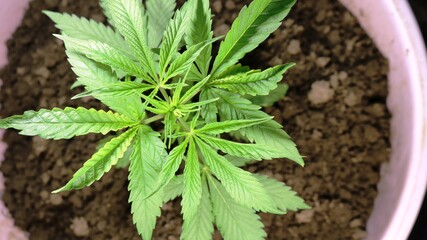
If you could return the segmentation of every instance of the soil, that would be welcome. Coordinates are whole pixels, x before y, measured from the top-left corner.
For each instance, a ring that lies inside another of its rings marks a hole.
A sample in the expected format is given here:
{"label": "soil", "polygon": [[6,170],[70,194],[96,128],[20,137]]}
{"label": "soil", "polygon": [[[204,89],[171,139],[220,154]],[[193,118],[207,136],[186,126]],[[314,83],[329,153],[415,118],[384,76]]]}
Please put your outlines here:
{"label": "soil", "polygon": [[[389,159],[389,116],[385,104],[387,93],[387,63],[351,15],[335,0],[309,0],[299,1],[281,28],[255,51],[244,58],[243,62],[254,68],[264,68],[291,61],[298,65],[286,75],[284,81],[291,86],[288,96],[266,110],[282,123],[299,146],[301,153],[306,156],[306,167],[302,168],[286,160],[269,161],[250,166],[249,170],[267,174],[287,183],[312,205],[313,209],[280,216],[268,214],[261,214],[270,239],[360,239],[366,235],[365,228],[367,219],[372,209],[381,164]],[[53,239],[63,240],[74,239],[139,239],[131,220],[127,188],[127,169],[114,169],[91,187],[83,190],[51,196],[50,191],[63,185],[93,152],[98,141],[102,136],[90,135],[69,140],[51,141],[21,136],[15,131],[8,131],[4,139],[9,145],[4,163],[1,168],[7,178],[6,191],[3,198],[15,219],[18,226],[30,233],[30,239],[38,240]],[[22,24],[9,42],[9,65],[1,71],[0,76],[4,81],[0,95],[3,117],[21,113],[25,110],[82,105],[86,107],[102,108],[95,100],[77,101],[68,100],[79,91],[69,89],[75,78],[65,57],[63,45],[51,35],[57,32],[52,22],[40,12],[45,9],[68,12],[104,21],[96,0],[73,1],[33,0]],[[180,204],[178,200],[165,205],[153,239],[178,239],[181,229]],[[224,34],[243,5],[250,1],[212,0],[216,34]],[[216,240],[221,238],[215,233]]]}

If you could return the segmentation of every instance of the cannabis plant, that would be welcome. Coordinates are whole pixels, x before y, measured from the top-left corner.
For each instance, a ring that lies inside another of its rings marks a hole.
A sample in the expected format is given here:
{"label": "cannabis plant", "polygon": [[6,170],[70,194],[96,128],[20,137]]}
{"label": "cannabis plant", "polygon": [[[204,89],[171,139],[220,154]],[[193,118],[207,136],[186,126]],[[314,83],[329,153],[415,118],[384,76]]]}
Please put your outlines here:
{"label": "cannabis plant", "polygon": [[101,133],[105,135],[111,131],[119,131],[101,144],[98,150],[74,175],[70,181],[53,193],[84,188],[98,180],[115,165],[128,166],[131,210],[138,233],[145,239],[150,239],[163,204],[180,196],[183,216],[182,239],[206,240],[211,239],[215,224],[225,239],[264,239],[266,235],[257,212],[284,214],[289,210],[309,208],[290,188],[272,178],[246,171],[240,168],[248,163],[276,158],[288,158],[303,166],[303,161],[295,145],[280,124],[276,122],[255,103],[267,104],[276,99],[268,94],[282,92],[285,87],[279,84],[283,74],[294,64],[285,64],[262,70],[252,70],[237,63],[243,56],[254,49],[279,27],[296,0],[255,0],[248,6],[243,8],[228,33],[219,45],[218,55],[212,58],[212,45],[223,37],[213,38],[211,12],[208,0],[189,0],[180,9],[175,11],[175,0],[147,0],[144,4],[139,0],[101,0],[101,4],[110,26],[68,14],[45,12],[62,32],[57,37],[63,40],[68,58],[77,77],[74,87],[80,87],[85,90],[73,98],[92,96],[109,107],[112,111],[79,108],[72,108],[32,111],[0,120],[0,128],[17,128],[22,135],[37,136],[47,139],[66,139],[90,133]]}

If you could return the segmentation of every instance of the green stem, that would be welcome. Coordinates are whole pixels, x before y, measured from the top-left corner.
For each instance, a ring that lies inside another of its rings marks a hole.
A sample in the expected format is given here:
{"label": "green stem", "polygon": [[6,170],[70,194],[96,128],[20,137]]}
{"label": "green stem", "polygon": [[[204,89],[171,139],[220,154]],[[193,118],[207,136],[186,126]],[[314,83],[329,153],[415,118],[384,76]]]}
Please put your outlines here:
{"label": "green stem", "polygon": [[142,124],[147,125],[153,122],[155,122],[164,118],[166,116],[162,115],[157,115],[146,119],[142,121]]}

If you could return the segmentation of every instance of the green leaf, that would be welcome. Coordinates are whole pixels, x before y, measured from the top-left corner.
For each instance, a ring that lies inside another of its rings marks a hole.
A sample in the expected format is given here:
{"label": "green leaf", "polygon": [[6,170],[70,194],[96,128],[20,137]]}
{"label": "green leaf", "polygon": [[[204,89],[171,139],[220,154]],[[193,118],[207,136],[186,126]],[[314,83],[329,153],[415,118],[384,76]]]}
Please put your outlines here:
{"label": "green leaf", "polygon": [[131,212],[133,217],[133,221],[137,228],[139,234],[145,239],[151,239],[153,230],[156,224],[156,219],[161,215],[161,207],[163,203],[163,191],[159,191],[147,199],[144,199],[145,196],[155,190],[155,185],[157,177],[160,172],[163,160],[167,155],[164,144],[160,139],[158,133],[146,126],[140,126],[137,134],[135,138],[135,143],[133,146],[134,151],[132,152],[131,161],[129,169],[129,192],[130,190],[129,202],[131,202]]}
{"label": "green leaf", "polygon": [[292,63],[273,67],[261,72],[251,72],[230,76],[212,81],[208,84],[219,88],[226,89],[232,92],[242,94],[240,95],[247,94],[254,96],[257,95],[268,95],[271,90],[277,88],[277,83],[283,79],[282,75],[291,67],[296,65]]}
{"label": "green leaf", "polygon": [[256,161],[252,159],[242,158],[244,157],[238,157],[227,154],[223,156],[235,166],[238,167],[243,167],[254,162]]}
{"label": "green leaf", "polygon": [[217,180],[210,178],[209,185],[211,192],[211,196],[213,207],[213,213],[215,217],[215,222],[224,239],[225,240],[261,240],[265,239],[267,235],[263,229],[264,226],[259,217],[253,209],[243,206],[234,200],[224,188]]}
{"label": "green leaf", "polygon": [[157,76],[154,64],[154,59],[151,51],[148,45],[148,33],[145,13],[141,0],[110,0],[106,2],[106,8],[111,16],[115,26],[124,37],[130,46],[138,60],[141,62],[143,69],[147,70],[149,75],[155,80]]}
{"label": "green leaf", "polygon": [[[133,151],[133,149],[130,145],[124,154],[124,156],[118,160],[117,164],[114,166],[119,169],[120,169],[128,167],[130,163],[130,158]],[[113,140],[114,136],[110,136],[105,138],[104,138],[98,142],[97,146],[96,147],[96,151],[97,151],[103,148],[107,142],[108,143],[112,138]]]}
{"label": "green leaf", "polygon": [[188,152],[185,165],[184,174],[184,187],[182,197],[183,198],[181,203],[182,207],[182,212],[184,220],[185,221],[193,217],[197,212],[201,197],[202,197],[202,191],[201,176],[199,160],[195,143],[191,138],[189,142]]}
{"label": "green leaf", "polygon": [[[185,38],[187,45],[187,49],[199,43],[212,39],[213,36],[212,27],[211,11],[209,5],[209,0],[190,0],[189,5],[189,13],[188,13],[191,17],[188,27],[187,33]],[[211,60],[212,45],[210,43],[200,54],[197,58],[195,62],[198,68],[202,74],[202,79],[208,75],[209,67]]]}
{"label": "green leaf", "polygon": [[154,88],[154,86],[152,85],[136,82],[118,82],[114,83],[104,84],[104,86],[100,88],[95,89],[84,92],[77,95],[72,98],[73,99],[89,96],[98,96],[109,97],[116,96],[114,97],[123,96],[127,96],[137,94],[139,94],[143,92]]}
{"label": "green leaf", "polygon": [[[201,114],[206,123],[210,123],[217,122],[217,119],[218,109],[216,104],[210,104],[202,106],[202,109]],[[212,92],[206,89],[202,89],[202,90],[199,97],[201,101],[205,101],[210,99],[214,99],[215,97]]]}
{"label": "green leaf", "polygon": [[298,197],[295,192],[291,190],[291,188],[287,186],[283,183],[271,178],[269,178],[266,176],[255,174],[254,176],[258,179],[270,195],[275,203],[277,208],[284,212],[283,214],[287,213],[288,210],[295,211],[302,209],[310,209],[310,206],[307,205],[302,198]]}
{"label": "green leaf", "polygon": [[65,13],[59,13],[48,11],[44,11],[42,12],[55,22],[57,28],[61,30],[64,35],[74,38],[84,40],[92,40],[104,43],[109,45],[116,49],[121,51],[126,54],[130,52],[128,45],[120,34],[115,32],[114,30],[100,23],[95,22],[94,20],[76,16]]}
{"label": "green leaf", "polygon": [[170,22],[165,32],[163,37],[163,41],[160,50],[160,57],[159,64],[161,76],[166,72],[166,68],[172,60],[175,55],[178,51],[179,45],[185,33],[185,30],[187,19],[185,10],[179,10],[175,12],[175,16]]}
{"label": "green leaf", "polygon": [[271,198],[263,188],[262,184],[250,173],[234,166],[226,159],[220,155],[204,142],[196,138],[197,144],[201,152],[208,167],[221,182],[227,191],[235,201],[247,207],[266,212],[272,212],[276,211],[274,208],[274,204]]}
{"label": "green leaf", "polygon": [[115,69],[122,71],[130,75],[138,77],[150,82],[150,83],[154,83],[151,79],[147,74],[143,68],[137,64],[131,59],[124,54],[110,46],[101,42],[94,41],[90,40],[81,40],[59,35],[54,35],[56,36],[65,42],[65,44],[74,50],[85,55],[89,58],[106,65],[110,66]]}
{"label": "green leaf", "polygon": [[108,8],[108,1],[110,0],[100,0],[100,5],[102,9],[104,14],[107,18],[108,23],[112,26],[114,27],[114,22],[112,18],[112,15]]}
{"label": "green leaf", "polygon": [[[78,81],[85,86],[86,90],[90,91],[99,88],[101,88],[106,84],[118,82],[118,78],[112,71],[110,67],[95,62],[82,55],[69,50],[67,50],[66,53],[73,70],[78,77]],[[122,97],[100,96],[94,93],[94,97],[99,100],[113,110],[127,116],[133,120],[140,121],[144,114],[141,98],[136,94]]]}
{"label": "green leaf", "polygon": [[266,118],[254,119],[232,120],[228,120],[220,122],[209,123],[207,124],[203,127],[194,131],[197,133],[202,133],[215,135],[235,131],[255,125],[260,124],[264,122],[272,119],[272,117],[264,117]]}
{"label": "green leaf", "polygon": [[168,184],[170,181],[175,175],[175,174],[179,168],[184,157],[185,152],[187,148],[189,140],[187,138],[171,151],[168,156],[165,164],[164,164],[159,176],[159,179],[157,183],[157,188],[161,188]]}
{"label": "green leaf", "polygon": [[211,40],[205,41],[197,44],[193,46],[188,49],[181,55],[171,63],[170,67],[169,67],[165,78],[166,80],[181,74],[186,73],[203,50],[204,49],[212,43],[221,38],[219,37]]}
{"label": "green leaf", "polygon": [[[304,162],[296,147],[295,143],[290,138],[288,134],[283,130],[281,125],[273,120],[271,120],[263,123],[239,130],[240,133],[246,137],[251,142],[255,142],[259,144],[266,145],[282,150],[283,157],[288,158],[303,166]],[[265,112],[261,111],[259,106],[253,105],[249,100],[242,98],[238,95],[218,89],[212,89],[211,89],[213,96],[221,98],[217,103],[221,119],[226,120],[251,119],[256,119],[270,117]]]}
{"label": "green leaf", "polygon": [[68,139],[77,136],[84,135],[90,133],[100,133],[105,134],[111,131],[115,131],[135,125],[136,123],[125,116],[116,113],[106,112],[102,110],[98,111],[94,109],[87,109],[80,107],[76,109],[68,107],[64,109],[55,108],[51,110],[43,109],[37,112],[31,110],[27,111],[22,115],[18,115],[3,119],[0,120],[0,128],[13,128],[21,131],[20,134],[30,136],[39,136],[46,139]]}
{"label": "green leaf", "polygon": [[176,5],[175,0],[147,0],[146,3],[147,12],[148,28],[148,46],[151,48],[155,48],[159,47],[161,41],[165,30],[168,24],[174,13],[174,10]]}
{"label": "green leaf", "polygon": [[89,186],[94,182],[98,180],[115,165],[120,158],[122,158],[125,152],[130,145],[137,131],[137,128],[133,128],[106,143],[104,147],[94,154],[90,159],[86,161],[82,168],[81,168],[74,174],[72,179],[63,187],[57,190],[53,191],[53,193],[57,193],[75,189],[80,189],[84,187]]}
{"label": "green leaf", "polygon": [[182,195],[184,187],[184,175],[181,174],[174,177],[172,179],[164,188],[163,191],[164,191],[164,195],[163,202],[165,203],[175,199],[176,198],[181,195]]}
{"label": "green leaf", "polygon": [[264,96],[259,96],[249,97],[248,99],[254,104],[264,107],[269,107],[273,106],[273,104],[284,98],[288,91],[289,87],[287,84],[278,84],[277,88],[271,91],[268,95]]}
{"label": "green leaf", "polygon": [[247,53],[253,50],[281,25],[281,21],[285,18],[294,4],[296,0],[255,0],[248,6],[243,8],[234,22],[224,41],[221,44],[211,73],[214,77],[221,73],[229,67],[236,63]]}
{"label": "green leaf", "polygon": [[248,158],[255,160],[270,160],[274,158],[278,158],[283,157],[280,151],[271,147],[266,145],[256,144],[249,144],[239,143],[231,141],[210,136],[206,135],[198,135],[201,139],[216,149],[221,150],[222,152],[230,154],[234,156]]}
{"label": "green leaf", "polygon": [[212,211],[212,204],[210,200],[210,196],[209,191],[206,180],[206,177],[204,177],[201,185],[202,189],[200,203],[197,207],[195,215],[184,220],[182,229],[181,240],[211,240],[213,231],[214,231],[213,224],[214,219]]}
{"label": "green leaf", "polygon": [[[202,88],[206,83],[209,79],[209,77],[205,77],[205,78],[199,81],[194,85],[187,91],[185,93],[182,97],[180,101],[180,103],[184,103],[191,100],[197,93],[199,93]],[[205,101],[208,101],[213,100],[211,99],[207,100]],[[202,101],[204,100],[199,100]]]}

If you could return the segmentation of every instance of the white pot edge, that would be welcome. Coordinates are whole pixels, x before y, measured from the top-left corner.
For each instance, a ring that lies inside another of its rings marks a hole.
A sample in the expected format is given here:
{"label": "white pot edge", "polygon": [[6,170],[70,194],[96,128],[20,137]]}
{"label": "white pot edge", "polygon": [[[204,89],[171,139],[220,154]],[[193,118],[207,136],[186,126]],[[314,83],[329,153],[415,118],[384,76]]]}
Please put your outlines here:
{"label": "white pot edge", "polygon": [[[409,4],[404,0],[340,0],[357,18],[361,25],[374,41],[379,49],[388,59],[390,64],[389,81],[389,95],[387,101],[388,106],[393,116],[391,121],[392,133],[392,150],[390,162],[382,166],[380,181],[378,185],[379,193],[375,201],[374,208],[367,225],[368,235],[366,239],[379,240],[407,239],[417,217],[424,196],[427,180],[427,69],[426,50],[422,36]],[[369,20],[375,18],[374,22]]]}
{"label": "white pot edge", "polygon": [[[12,0],[10,1],[3,1],[0,10],[0,23],[9,23],[7,24],[0,24],[0,68],[7,64],[7,51],[6,42],[20,24],[28,5],[29,0]],[[4,180],[3,175],[0,171],[0,240],[27,240],[30,236],[25,232],[14,226],[14,221],[4,203],[2,200],[1,201],[4,188]],[[5,143],[1,141],[3,137],[4,131],[0,129],[0,165],[4,158],[4,153],[7,147]],[[2,84],[2,80],[0,78],[0,88]]]}
{"label": "white pot edge", "polygon": [[[395,104],[402,96],[400,92],[402,82],[401,73],[417,81],[410,82],[408,86],[404,86],[411,94],[412,105],[406,109],[410,115],[403,117],[393,117],[392,124],[393,139],[392,141],[393,151],[390,163],[385,165],[381,170],[381,179],[379,185],[379,195],[376,199],[373,212],[368,222],[368,239],[406,239],[410,232],[421,204],[427,180],[427,119],[427,110],[421,106],[427,106],[427,69],[420,66],[427,66],[424,44],[409,6],[404,0],[340,0],[359,20],[361,24],[372,38],[384,55],[390,60],[391,70],[389,74],[390,88],[390,95],[388,99],[389,107],[394,114],[406,111]],[[379,29],[374,26],[365,21],[370,17],[383,15],[387,21],[380,31],[387,31],[388,35],[374,34]],[[401,43],[407,50],[405,61],[404,71],[397,71],[402,61],[398,61],[393,57],[398,50],[392,48]],[[17,18],[18,25],[23,15],[27,0],[13,0],[15,14],[10,15]],[[11,228],[11,234],[18,234],[0,236],[0,240],[17,239],[26,239],[27,235],[19,231],[15,228]],[[1,218],[4,212],[0,212],[0,232],[7,233],[6,229],[2,229],[3,221],[8,221],[7,226],[11,227],[13,222],[6,213],[7,218]],[[397,28],[404,34],[399,35],[399,39],[391,44],[386,44]],[[410,134],[399,132],[399,123],[412,128]],[[6,30],[0,26],[0,36],[9,36],[14,30]],[[1,17],[6,15],[0,13],[0,22],[15,21],[9,17],[6,21]],[[4,39],[0,39],[0,55],[2,54],[1,49]],[[395,138],[403,133],[403,141]],[[410,166],[405,164],[408,158],[412,162]],[[386,189],[398,189],[387,193]],[[3,145],[0,145],[0,155],[2,153]],[[409,176],[405,181],[401,181],[405,176]],[[394,173],[401,178],[392,177]],[[395,25],[396,29],[389,27]],[[5,31],[11,32],[5,35]]]}

